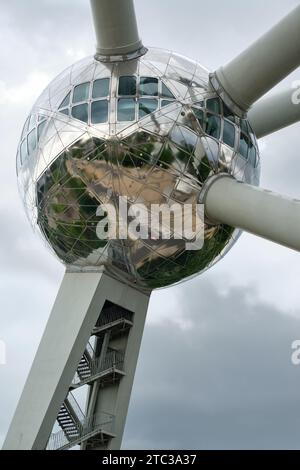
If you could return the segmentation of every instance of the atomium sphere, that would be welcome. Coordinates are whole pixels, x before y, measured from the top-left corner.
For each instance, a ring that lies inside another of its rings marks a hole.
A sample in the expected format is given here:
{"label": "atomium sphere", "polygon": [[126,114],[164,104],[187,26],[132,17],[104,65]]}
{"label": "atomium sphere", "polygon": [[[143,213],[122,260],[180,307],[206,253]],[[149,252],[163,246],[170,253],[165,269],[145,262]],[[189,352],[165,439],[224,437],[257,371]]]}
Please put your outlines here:
{"label": "atomium sphere", "polygon": [[95,230],[100,219],[96,212],[99,205],[111,202],[117,207],[119,197],[126,197],[130,204],[140,202],[148,207],[152,204],[197,203],[204,183],[213,175],[225,172],[242,181],[258,186],[260,169],[258,149],[254,134],[247,120],[238,118],[222,101],[210,86],[207,70],[195,62],[169,51],[150,49],[145,55],[137,59],[120,63],[102,63],[91,57],[82,60],[68,68],[51,83],[37,100],[24,126],[17,154],[17,170],[19,187],[30,222],[38,230],[57,256],[72,271],[99,271],[105,268],[112,276],[145,290],[171,285],[207,269],[225,254],[237,239],[239,231],[223,224],[217,225],[205,220],[203,248],[191,251],[186,249],[185,240],[152,238],[146,239],[99,239]]}

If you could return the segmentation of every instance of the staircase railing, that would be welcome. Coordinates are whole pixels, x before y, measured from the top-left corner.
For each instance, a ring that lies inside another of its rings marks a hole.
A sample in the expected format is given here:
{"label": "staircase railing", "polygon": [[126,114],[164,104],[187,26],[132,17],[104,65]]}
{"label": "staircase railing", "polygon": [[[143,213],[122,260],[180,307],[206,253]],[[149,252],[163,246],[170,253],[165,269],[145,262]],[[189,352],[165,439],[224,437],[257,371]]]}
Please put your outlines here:
{"label": "staircase railing", "polygon": [[133,315],[133,313],[121,307],[119,307],[115,305],[111,305],[104,308],[102,311],[96,324],[96,327],[100,327],[114,322],[118,320],[125,320],[132,321]]}
{"label": "staircase railing", "polygon": [[[124,358],[124,353],[120,351],[112,350],[108,351],[103,359],[99,358],[91,360],[89,364],[91,373],[90,372],[90,377],[91,377],[107,370],[114,368],[121,370],[123,370]],[[72,385],[76,385],[83,381],[79,376],[77,372],[72,380]]]}
{"label": "staircase railing", "polygon": [[80,406],[76,400],[72,392],[70,392],[67,397],[67,399],[69,402],[72,408],[75,413],[76,417],[80,424],[85,418],[85,416]]}
{"label": "staircase railing", "polygon": [[87,351],[91,359],[93,359],[94,355],[94,350],[91,344],[89,343],[91,342],[88,342],[86,347],[86,351]]}
{"label": "staircase railing", "polygon": [[91,434],[96,434],[99,432],[101,432],[113,434],[114,428],[114,415],[103,411],[94,415],[88,419],[84,418],[79,425],[79,431],[78,436],[71,437],[67,437],[63,430],[56,433],[52,433],[48,442],[47,446],[47,450],[58,450],[58,449],[70,447],[75,444],[85,440]]}

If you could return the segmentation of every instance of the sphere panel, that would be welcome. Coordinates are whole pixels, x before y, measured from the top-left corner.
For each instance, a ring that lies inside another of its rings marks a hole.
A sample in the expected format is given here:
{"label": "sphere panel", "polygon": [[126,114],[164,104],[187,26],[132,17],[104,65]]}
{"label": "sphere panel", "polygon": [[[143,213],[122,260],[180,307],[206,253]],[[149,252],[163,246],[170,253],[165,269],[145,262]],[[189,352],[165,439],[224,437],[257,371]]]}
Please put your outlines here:
{"label": "sphere panel", "polygon": [[166,286],[188,278],[208,268],[228,251],[239,235],[239,231],[224,225],[212,225],[209,221],[205,221],[204,246],[194,252],[186,249],[186,239],[164,239],[152,237],[145,239],[100,239],[97,234],[97,225],[101,219],[97,211],[99,205],[112,203],[119,217],[119,200],[126,197],[129,206],[142,202],[150,215],[151,204],[197,204],[203,186],[208,178],[220,172],[225,172],[242,181],[257,185],[259,181],[259,155],[255,137],[247,121],[238,119],[210,89],[207,71],[197,63],[171,52],[151,49],[144,57],[126,63],[104,64],[88,58],[70,67],[56,78],[42,94],[34,106],[24,126],[17,155],[18,182],[28,216],[33,226],[37,228],[55,253],[70,269],[87,271],[105,269],[113,276],[146,289]]}

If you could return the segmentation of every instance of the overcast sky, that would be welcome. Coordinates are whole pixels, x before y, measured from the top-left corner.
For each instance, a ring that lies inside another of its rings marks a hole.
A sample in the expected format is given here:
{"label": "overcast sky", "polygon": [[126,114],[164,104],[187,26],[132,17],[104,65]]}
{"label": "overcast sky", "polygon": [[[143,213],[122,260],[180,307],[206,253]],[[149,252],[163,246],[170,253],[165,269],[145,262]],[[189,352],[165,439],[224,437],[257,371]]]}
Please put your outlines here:
{"label": "overcast sky", "polygon": [[[221,262],[204,274],[176,287],[154,292],[152,296],[134,386],[122,448],[300,448],[300,367],[291,364],[291,342],[300,338],[300,254],[244,233],[239,241]],[[1,179],[0,218],[1,222],[0,269],[0,339],[7,344],[7,365],[0,367],[0,446],[5,436],[65,269],[33,233],[26,218],[18,195],[15,173],[15,154],[22,125],[34,101],[50,80],[71,63],[94,52],[94,39],[88,0],[2,0],[0,23],[0,85]],[[171,49],[195,59],[212,70],[228,61],[299,3],[292,0],[234,0],[207,2],[200,0],[135,0],[139,29],[145,45]],[[262,163],[261,186],[300,198],[299,123],[260,141]],[[291,86],[292,81],[300,78],[299,69],[278,86]]]}

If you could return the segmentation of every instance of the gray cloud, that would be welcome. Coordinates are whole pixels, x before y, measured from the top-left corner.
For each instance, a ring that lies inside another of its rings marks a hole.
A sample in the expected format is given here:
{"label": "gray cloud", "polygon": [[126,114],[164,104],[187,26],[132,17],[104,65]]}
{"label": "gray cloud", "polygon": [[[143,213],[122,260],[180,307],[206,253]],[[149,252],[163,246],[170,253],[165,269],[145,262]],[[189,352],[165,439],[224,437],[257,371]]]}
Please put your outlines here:
{"label": "gray cloud", "polygon": [[[168,447],[211,448],[299,448],[299,385],[300,369],[290,364],[290,344],[300,333],[299,254],[248,235],[243,236],[225,259],[201,277],[179,286],[153,293],[124,439],[124,447],[164,448]],[[15,172],[15,153],[22,125],[33,102],[44,86],[43,79],[50,80],[84,53],[93,54],[95,42],[88,5],[85,0],[11,0],[2,5],[0,22],[1,60],[0,94],[1,169],[0,227],[0,336],[7,344],[8,365],[0,367],[0,446],[6,432],[61,280],[64,269],[34,236],[24,215],[17,191]],[[138,0],[136,4],[140,32],[146,44],[173,49],[198,60],[204,65],[212,69],[228,61],[297,4],[297,0],[267,0],[263,2],[217,1],[213,8],[205,2],[190,0],[185,4],[177,0],[152,1]],[[296,125],[264,140],[262,144],[262,186],[299,197],[299,126]],[[299,77],[298,69],[279,86],[289,86],[292,80]]]}
{"label": "gray cloud", "polygon": [[249,301],[244,289],[233,288],[225,295],[221,295],[216,285],[204,279],[190,282],[177,298],[177,305],[182,315],[191,322],[191,327],[183,331],[172,319],[161,324],[149,324],[146,329],[141,352],[125,435],[124,448],[190,448],[199,449],[224,448],[299,448],[300,389],[300,369],[290,363],[291,342],[300,335],[300,319],[284,316],[280,311],[265,304]]}

